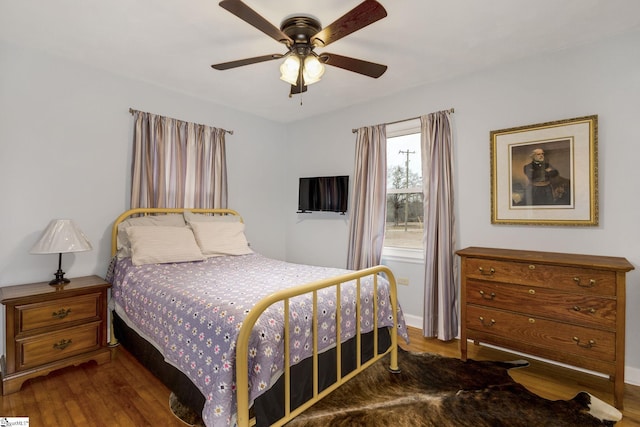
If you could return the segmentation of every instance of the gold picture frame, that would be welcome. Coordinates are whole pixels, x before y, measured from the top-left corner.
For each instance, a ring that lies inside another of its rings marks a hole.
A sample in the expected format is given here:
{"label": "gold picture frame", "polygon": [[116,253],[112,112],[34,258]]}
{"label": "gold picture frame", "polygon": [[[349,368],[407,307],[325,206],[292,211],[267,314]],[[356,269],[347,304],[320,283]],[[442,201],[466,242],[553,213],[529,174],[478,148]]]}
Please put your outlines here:
{"label": "gold picture frame", "polygon": [[598,226],[598,212],[597,114],[583,117],[492,131],[490,133],[491,167],[491,224],[549,225],[554,226]]}

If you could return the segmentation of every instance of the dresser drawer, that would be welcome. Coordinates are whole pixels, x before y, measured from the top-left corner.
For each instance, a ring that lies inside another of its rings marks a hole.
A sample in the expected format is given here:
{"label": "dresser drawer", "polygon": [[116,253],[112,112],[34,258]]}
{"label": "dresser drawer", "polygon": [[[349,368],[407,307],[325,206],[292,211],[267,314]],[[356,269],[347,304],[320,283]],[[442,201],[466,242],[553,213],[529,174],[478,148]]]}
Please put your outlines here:
{"label": "dresser drawer", "polygon": [[601,297],[590,295],[563,292],[541,287],[514,285],[484,281],[468,280],[466,297],[469,304],[480,305],[507,310],[516,310],[521,313],[587,326],[615,330],[617,301],[613,298]]}
{"label": "dresser drawer", "polygon": [[16,370],[26,369],[63,359],[78,354],[96,349],[100,347],[100,334],[101,322],[97,321],[79,326],[66,329],[52,333],[32,336],[21,340],[16,340],[17,362]]}
{"label": "dresser drawer", "polygon": [[616,275],[614,271],[609,271],[576,267],[520,262],[475,258],[467,258],[466,263],[466,276],[470,278],[491,281],[525,285],[532,284],[536,286],[552,288],[558,290],[588,294],[612,296],[616,296]]}
{"label": "dresser drawer", "polygon": [[34,330],[45,327],[54,327],[58,326],[63,327],[74,322],[91,320],[99,318],[101,314],[99,311],[100,293],[92,294],[37,303],[33,303],[21,306],[16,306],[17,314],[17,323],[16,321],[17,334]]}
{"label": "dresser drawer", "polygon": [[507,338],[511,340],[535,347],[542,347],[567,354],[572,354],[583,357],[594,358],[610,362],[615,361],[615,344],[616,334],[612,332],[593,329],[583,327],[516,313],[467,305],[466,327],[471,330],[475,330]]}

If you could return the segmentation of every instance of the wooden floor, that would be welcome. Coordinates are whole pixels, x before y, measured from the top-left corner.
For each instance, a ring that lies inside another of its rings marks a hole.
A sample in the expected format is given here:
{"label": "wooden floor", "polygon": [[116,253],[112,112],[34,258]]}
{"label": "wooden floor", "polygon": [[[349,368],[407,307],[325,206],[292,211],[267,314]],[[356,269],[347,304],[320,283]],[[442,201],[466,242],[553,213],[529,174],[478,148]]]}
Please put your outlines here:
{"label": "wooden floor", "polygon": [[[99,366],[92,362],[54,372],[46,376],[26,381],[20,392],[0,397],[0,417],[29,417],[30,427],[51,426],[163,426],[185,426],[182,422],[175,418],[168,407],[169,390],[157,380],[122,347],[118,347],[113,350],[112,362]],[[569,399],[583,389],[608,402],[612,402],[612,384],[606,379],[531,360],[531,367],[511,371],[514,378],[534,392],[549,399]],[[402,345],[406,350],[438,353],[446,356],[459,357],[458,341],[444,343],[438,340],[424,339],[418,330],[410,328],[411,346]],[[624,418],[617,427],[640,426],[640,387],[626,385]],[[491,360],[515,360],[523,357],[472,345],[469,349],[469,358]]]}

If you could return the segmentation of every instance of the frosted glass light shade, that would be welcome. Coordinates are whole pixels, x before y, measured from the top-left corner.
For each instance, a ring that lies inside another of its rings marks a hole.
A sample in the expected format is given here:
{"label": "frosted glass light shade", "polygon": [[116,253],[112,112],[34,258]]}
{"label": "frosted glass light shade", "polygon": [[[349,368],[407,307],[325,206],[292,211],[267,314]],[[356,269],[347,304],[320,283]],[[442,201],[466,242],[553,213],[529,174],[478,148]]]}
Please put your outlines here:
{"label": "frosted glass light shade", "polygon": [[88,239],[85,235],[72,220],[66,219],[52,220],[44,231],[42,235],[30,251],[31,254],[41,254],[64,253],[87,251],[92,249],[92,246]]}
{"label": "frosted glass light shade", "polygon": [[296,85],[298,77],[300,67],[301,63],[299,57],[296,55],[289,55],[281,65],[280,70],[281,74],[280,79],[284,81],[293,85]]}
{"label": "frosted glass light shade", "polygon": [[304,59],[303,77],[305,85],[309,85],[315,83],[319,81],[323,75],[325,70],[324,65],[320,62],[316,56],[310,55]]}

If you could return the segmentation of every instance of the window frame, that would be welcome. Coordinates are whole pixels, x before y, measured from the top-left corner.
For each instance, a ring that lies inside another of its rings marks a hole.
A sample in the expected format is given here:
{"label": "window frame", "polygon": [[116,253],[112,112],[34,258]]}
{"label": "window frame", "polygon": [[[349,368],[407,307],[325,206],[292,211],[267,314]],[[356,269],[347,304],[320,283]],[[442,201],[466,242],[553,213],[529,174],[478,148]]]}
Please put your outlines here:
{"label": "window frame", "polygon": [[[425,260],[424,247],[424,243],[422,248],[403,248],[387,246],[383,243],[382,258],[390,261],[394,261],[420,263]],[[420,118],[416,118],[392,123],[386,126],[386,139],[413,134],[421,134]],[[408,189],[397,189],[402,191],[393,191],[393,193],[416,193],[424,190],[417,187],[413,187]],[[386,232],[386,218],[385,220],[385,234]],[[385,194],[389,194],[385,189]],[[386,204],[386,196],[385,201]]]}

